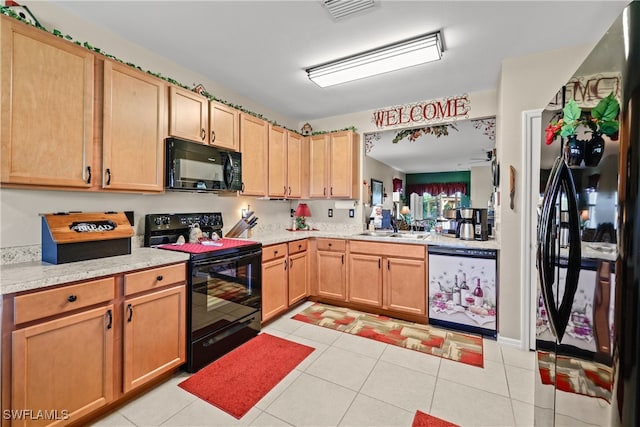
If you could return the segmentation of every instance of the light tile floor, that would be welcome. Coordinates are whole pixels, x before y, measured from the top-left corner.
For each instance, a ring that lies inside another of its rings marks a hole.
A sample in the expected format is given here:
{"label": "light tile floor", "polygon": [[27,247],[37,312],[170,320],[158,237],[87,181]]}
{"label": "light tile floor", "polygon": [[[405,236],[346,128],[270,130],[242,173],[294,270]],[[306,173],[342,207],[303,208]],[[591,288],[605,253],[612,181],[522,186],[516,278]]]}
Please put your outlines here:
{"label": "light tile floor", "polygon": [[314,347],[315,351],[239,420],[183,390],[176,385],[190,375],[183,372],[95,423],[95,427],[132,426],[342,426],[411,426],[415,411],[419,410],[463,426],[533,426],[534,353],[503,346],[492,340],[484,340],[485,368],[479,368],[290,319],[293,314],[306,308],[310,303],[306,303],[263,328],[264,332]]}

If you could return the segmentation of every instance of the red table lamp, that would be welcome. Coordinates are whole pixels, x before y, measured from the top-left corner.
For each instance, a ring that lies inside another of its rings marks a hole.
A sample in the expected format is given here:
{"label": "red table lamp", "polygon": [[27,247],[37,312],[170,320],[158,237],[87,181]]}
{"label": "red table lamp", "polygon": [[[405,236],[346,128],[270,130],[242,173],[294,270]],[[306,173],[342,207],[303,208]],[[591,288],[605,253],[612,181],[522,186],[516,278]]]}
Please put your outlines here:
{"label": "red table lamp", "polygon": [[306,223],[306,217],[311,217],[310,209],[306,203],[300,203],[297,207],[295,212],[296,220],[296,229],[301,230],[306,230],[308,227]]}

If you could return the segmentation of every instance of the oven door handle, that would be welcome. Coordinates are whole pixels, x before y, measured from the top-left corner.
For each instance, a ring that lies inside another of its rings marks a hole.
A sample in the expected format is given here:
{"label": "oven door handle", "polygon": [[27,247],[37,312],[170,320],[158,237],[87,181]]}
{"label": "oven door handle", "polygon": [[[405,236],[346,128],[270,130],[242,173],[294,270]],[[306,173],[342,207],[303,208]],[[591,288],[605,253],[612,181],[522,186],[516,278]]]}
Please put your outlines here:
{"label": "oven door handle", "polygon": [[194,261],[193,265],[196,266],[205,265],[209,265],[239,261],[245,259],[255,258],[257,256],[261,259],[261,250],[256,250],[258,251],[253,251],[249,253],[243,253],[237,256],[231,257],[220,257],[212,256],[211,258],[202,260]]}

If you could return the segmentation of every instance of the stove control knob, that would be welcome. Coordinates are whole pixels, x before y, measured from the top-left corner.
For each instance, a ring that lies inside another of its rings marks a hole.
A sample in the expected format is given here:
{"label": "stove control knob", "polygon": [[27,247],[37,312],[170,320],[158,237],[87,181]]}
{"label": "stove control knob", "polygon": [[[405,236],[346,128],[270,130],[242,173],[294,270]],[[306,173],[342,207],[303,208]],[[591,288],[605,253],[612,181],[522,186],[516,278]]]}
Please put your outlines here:
{"label": "stove control knob", "polygon": [[162,222],[165,226],[166,225],[170,224],[170,218],[168,217],[164,217],[162,218]]}
{"label": "stove control knob", "polygon": [[155,224],[157,225],[161,225],[162,221],[162,218],[160,217],[156,217],[154,221]]}

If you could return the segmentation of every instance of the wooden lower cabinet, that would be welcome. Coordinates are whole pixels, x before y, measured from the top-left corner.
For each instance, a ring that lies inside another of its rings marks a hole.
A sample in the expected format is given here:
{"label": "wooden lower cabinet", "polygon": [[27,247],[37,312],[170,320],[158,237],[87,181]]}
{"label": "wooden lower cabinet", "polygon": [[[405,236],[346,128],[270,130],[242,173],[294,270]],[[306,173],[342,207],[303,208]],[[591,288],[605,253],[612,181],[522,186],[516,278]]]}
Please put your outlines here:
{"label": "wooden lower cabinet", "polygon": [[2,409],[3,413],[2,426],[86,425],[96,411],[105,410],[129,396],[129,392],[170,372],[185,362],[186,342],[186,263],[171,265],[116,275],[58,287],[4,297],[2,371]]}
{"label": "wooden lower cabinet", "polygon": [[382,307],[383,301],[383,277],[381,265],[382,261],[382,256],[363,254],[349,254],[349,301],[356,303],[360,303],[378,307]]}
{"label": "wooden lower cabinet", "polygon": [[286,245],[273,245],[279,248],[276,257],[269,257],[266,255],[269,251],[268,247],[263,249],[262,280],[262,322],[268,321],[288,308],[287,281],[287,274],[288,262],[287,258]]}
{"label": "wooden lower cabinet", "polygon": [[127,392],[155,378],[158,374],[179,366],[185,361],[186,339],[186,289],[184,285],[178,286],[125,300],[123,317],[124,321],[123,334],[124,356],[123,367],[123,391]]}
{"label": "wooden lower cabinet", "polygon": [[[317,292],[318,296],[339,300],[346,301],[346,268],[344,246],[345,241],[326,239],[318,239],[317,248]],[[332,249],[327,249],[323,243],[330,244]]]}
{"label": "wooden lower cabinet", "polygon": [[421,316],[426,315],[426,259],[425,246],[415,245],[377,243],[358,241],[351,241],[349,248],[349,302],[363,304],[379,308]]}
{"label": "wooden lower cabinet", "polygon": [[309,274],[308,252],[306,251],[289,255],[288,292],[288,305],[290,306],[306,298],[309,294],[309,282],[308,278]]}
{"label": "wooden lower cabinet", "polygon": [[70,315],[17,330],[12,333],[12,411],[31,410],[32,412],[13,417],[12,426],[41,426],[54,424],[55,419],[35,419],[39,411],[48,411],[48,416],[42,418],[58,418],[62,425],[86,415],[111,402],[113,398],[114,364],[114,335],[113,320],[114,306],[111,304]]}

